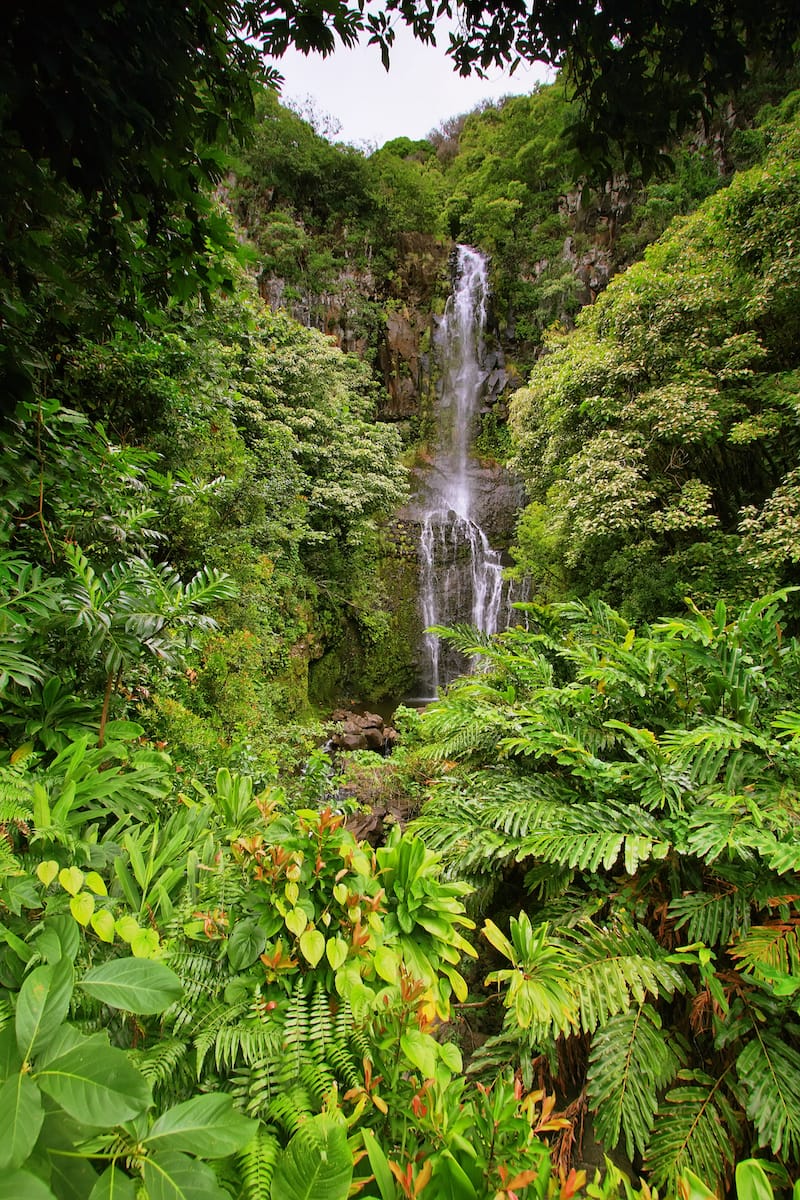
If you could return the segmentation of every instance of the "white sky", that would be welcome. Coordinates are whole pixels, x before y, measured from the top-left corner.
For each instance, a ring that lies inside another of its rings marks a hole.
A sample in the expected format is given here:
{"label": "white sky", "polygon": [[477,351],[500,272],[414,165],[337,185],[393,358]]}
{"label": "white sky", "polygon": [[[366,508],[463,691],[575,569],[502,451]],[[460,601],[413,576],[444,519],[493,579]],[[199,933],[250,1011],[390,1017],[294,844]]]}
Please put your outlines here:
{"label": "white sky", "polygon": [[486,80],[459,77],[445,51],[448,41],[446,33],[440,37],[440,46],[430,47],[416,41],[406,26],[400,23],[391,53],[391,67],[388,73],[383,69],[378,46],[360,45],[350,50],[340,47],[328,59],[317,55],[305,56],[292,49],[274,63],[285,79],[281,95],[282,102],[300,107],[311,96],[317,111],[333,116],[342,126],[335,139],[369,148],[399,136],[421,138],[447,118],[470,110],[483,100],[531,92],[536,82],[548,79],[546,68],[538,63],[532,67],[521,64],[513,76],[494,70]]}

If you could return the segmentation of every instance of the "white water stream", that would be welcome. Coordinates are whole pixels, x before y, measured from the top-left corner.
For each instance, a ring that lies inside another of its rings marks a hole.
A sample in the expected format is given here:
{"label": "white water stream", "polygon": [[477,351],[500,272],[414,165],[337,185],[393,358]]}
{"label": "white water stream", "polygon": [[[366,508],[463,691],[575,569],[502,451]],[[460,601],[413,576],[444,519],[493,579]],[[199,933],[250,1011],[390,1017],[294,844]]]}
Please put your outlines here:
{"label": "white water stream", "polygon": [[[487,375],[482,363],[488,292],[487,260],[477,251],[465,246],[457,246],[454,289],[438,332],[437,347],[442,367],[441,393],[437,406],[437,440],[435,453],[421,497],[420,590],[423,627],[466,622],[489,634],[495,632],[505,603],[500,553],[492,548],[476,517],[476,464],[468,451],[475,433]],[[425,634],[420,678],[425,697],[436,697],[440,688],[469,667],[466,661],[441,643],[436,635]]]}

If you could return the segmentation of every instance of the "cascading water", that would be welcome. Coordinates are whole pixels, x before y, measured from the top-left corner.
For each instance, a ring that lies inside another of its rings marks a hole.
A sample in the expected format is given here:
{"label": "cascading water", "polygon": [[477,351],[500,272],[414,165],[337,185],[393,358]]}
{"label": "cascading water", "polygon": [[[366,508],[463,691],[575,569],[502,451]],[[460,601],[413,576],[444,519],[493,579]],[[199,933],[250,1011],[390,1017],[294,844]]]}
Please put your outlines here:
{"label": "cascading water", "polygon": [[[500,552],[492,548],[478,521],[476,484],[478,465],[469,453],[488,375],[482,364],[488,293],[487,260],[473,248],[457,246],[454,288],[438,332],[437,346],[442,366],[441,394],[437,406],[437,443],[433,462],[427,473],[420,498],[420,596],[424,627],[467,622],[488,633],[496,632],[505,601]],[[424,637],[421,685],[426,697],[435,697],[441,687],[467,668],[466,661],[430,633]]]}

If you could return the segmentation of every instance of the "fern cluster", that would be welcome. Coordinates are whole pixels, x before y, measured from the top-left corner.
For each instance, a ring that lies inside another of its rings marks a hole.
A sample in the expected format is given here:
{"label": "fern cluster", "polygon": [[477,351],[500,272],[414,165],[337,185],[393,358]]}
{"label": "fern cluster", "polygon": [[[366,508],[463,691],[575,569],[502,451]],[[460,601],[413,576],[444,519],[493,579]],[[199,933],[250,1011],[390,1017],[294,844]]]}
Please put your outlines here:
{"label": "fern cluster", "polygon": [[621,1146],[659,1188],[671,1193],[687,1167],[711,1182],[728,1180],[736,1154],[767,1149],[795,1172],[799,1164],[800,1026],[796,1019],[800,877],[800,724],[792,691],[800,650],[781,630],[779,596],[760,600],[733,619],[721,603],[710,617],[697,611],[638,632],[600,603],[528,607],[528,629],[514,629],[488,643],[457,629],[452,642],[485,658],[486,673],[460,683],[423,717],[432,763],[446,756],[457,763],[436,781],[415,829],[443,856],[451,873],[474,883],[485,900],[522,869],[527,895],[511,911],[510,938],[488,921],[485,936],[511,965],[492,972],[507,1005],[503,1031],[484,1045],[471,1068],[485,1078],[515,1051],[526,1079],[543,1054],[557,1084],[565,1061],[578,1062],[598,1134],[608,1149]]}

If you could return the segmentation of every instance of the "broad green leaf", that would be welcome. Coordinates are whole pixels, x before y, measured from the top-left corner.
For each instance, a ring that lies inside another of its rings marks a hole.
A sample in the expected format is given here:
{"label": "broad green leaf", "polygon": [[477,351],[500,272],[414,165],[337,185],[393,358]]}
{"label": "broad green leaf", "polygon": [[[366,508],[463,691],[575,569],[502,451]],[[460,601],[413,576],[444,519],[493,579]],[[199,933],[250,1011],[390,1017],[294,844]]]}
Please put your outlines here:
{"label": "broad green leaf", "polygon": [[432,1180],[435,1184],[436,1189],[435,1193],[439,1200],[480,1200],[469,1178],[455,1159],[450,1151],[444,1150],[434,1161],[434,1168],[432,1174]]}
{"label": "broad green leaf", "polygon": [[107,909],[102,909],[93,913],[90,920],[91,927],[101,940],[110,944],[114,943],[115,933],[115,924],[113,916]]}
{"label": "broad green leaf", "polygon": [[115,920],[115,929],[120,938],[129,944],[137,934],[141,932],[141,928],[135,917],[129,914],[127,914]]}
{"label": "broad green leaf", "polygon": [[716,1200],[716,1196],[698,1176],[690,1170],[686,1170],[681,1177],[681,1183],[682,1185],[681,1194],[686,1196],[686,1200]]}
{"label": "broad green leaf", "polygon": [[18,1047],[25,1060],[41,1051],[67,1016],[73,985],[74,974],[72,964],[66,957],[56,963],[37,967],[25,980],[18,996],[15,1026]]}
{"label": "broad green leaf", "polygon": [[84,880],[84,874],[76,867],[62,868],[58,875],[59,883],[70,895],[75,896],[82,888]]}
{"label": "broad green leaf", "polygon": [[226,952],[232,968],[236,971],[242,970],[253,964],[264,951],[266,944],[266,934],[259,922],[253,919],[244,919],[236,922],[226,943]]}
{"label": "broad green leaf", "polygon": [[735,1171],[735,1176],[737,1200],[773,1200],[773,1189],[763,1167],[757,1159],[748,1159],[738,1162]]}
{"label": "broad green leaf", "polygon": [[5,943],[17,956],[24,963],[29,962],[34,955],[29,945],[23,941],[7,927],[0,925],[0,943]]}
{"label": "broad green leaf", "polygon": [[46,888],[55,880],[59,872],[59,864],[54,860],[48,860],[38,864],[36,871],[37,876]]}
{"label": "broad green leaf", "polygon": [[149,1149],[179,1151],[205,1158],[220,1158],[241,1150],[257,1133],[258,1123],[242,1116],[233,1109],[233,1101],[229,1095],[216,1093],[195,1097],[168,1110],[157,1119],[143,1142]]}
{"label": "broad green leaf", "polygon": [[177,975],[163,963],[138,958],[122,958],[107,962],[88,971],[78,985],[82,990],[111,1007],[139,1014],[159,1013],[165,1010],[183,995],[183,988]]}
{"label": "broad green leaf", "polygon": [[310,926],[304,930],[299,939],[299,949],[311,967],[315,967],[319,962],[325,952],[325,936],[319,931]]}
{"label": "broad green leaf", "polygon": [[130,940],[131,949],[134,957],[142,959],[152,959],[159,953],[160,947],[158,933],[152,929],[139,929]]}
{"label": "broad green leaf", "polygon": [[105,730],[106,741],[117,740],[139,739],[145,732],[144,727],[134,722],[123,720],[111,720],[106,723]]}
{"label": "broad green leaf", "polygon": [[112,1164],[100,1177],[90,1193],[88,1200],[136,1200],[136,1185],[133,1180],[124,1174],[120,1168]]}
{"label": "broad green leaf", "polygon": [[401,1035],[400,1042],[401,1049],[406,1057],[422,1074],[426,1078],[431,1078],[435,1075],[437,1056],[437,1048],[435,1040],[429,1035],[417,1029],[410,1029]]}
{"label": "broad green leaf", "polygon": [[37,1140],[44,1116],[40,1092],[28,1074],[20,1072],[7,1080],[0,1088],[0,1168],[20,1167],[29,1156]]}
{"label": "broad green leaf", "polygon": [[37,1073],[35,1082],[70,1115],[79,1121],[105,1128],[130,1119],[146,1109],[151,1103],[150,1086],[144,1078],[129,1062],[123,1051],[109,1047],[89,1046],[79,1043]]}
{"label": "broad green leaf", "polygon": [[463,1069],[463,1062],[461,1053],[457,1045],[453,1042],[443,1042],[438,1045],[438,1052],[443,1062],[450,1072],[455,1075],[461,1073]]}
{"label": "broad green leaf", "polygon": [[334,971],[338,971],[346,960],[349,952],[349,948],[347,942],[342,938],[337,935],[328,940],[325,947],[326,957],[330,965]]}
{"label": "broad green leaf", "polygon": [[352,1179],[352,1157],[348,1148],[346,1125],[324,1113],[308,1119],[297,1131],[277,1161],[272,1181],[271,1200],[346,1200]]}
{"label": "broad green leaf", "polygon": [[143,1168],[145,1184],[149,1200],[230,1200],[229,1193],[221,1188],[212,1170],[205,1164],[180,1153],[167,1151],[145,1158]]}
{"label": "broad green leaf", "polygon": [[106,884],[100,875],[97,872],[91,871],[87,873],[84,881],[86,886],[97,895],[105,896],[108,894]]}
{"label": "broad green leaf", "polygon": [[88,1127],[68,1116],[48,1098],[45,1098],[45,1117],[35,1150],[27,1166],[47,1178],[50,1187],[60,1200],[86,1200],[97,1182],[99,1174],[88,1159],[76,1155],[75,1150],[92,1132]]}
{"label": "broad green leaf", "polygon": [[496,925],[493,921],[487,919],[482,930],[483,934],[491,944],[513,963],[516,963],[516,954],[513,947],[508,939]]}
{"label": "broad green leaf", "polygon": [[8,1025],[0,1031],[0,1081],[4,1081],[11,1076],[16,1075],[22,1065],[23,1060],[17,1046],[14,1026]]}
{"label": "broad green leaf", "polygon": [[0,1176],[0,1200],[56,1200],[54,1194],[42,1179],[28,1171],[22,1170],[15,1170]]}
{"label": "broad green leaf", "polygon": [[397,982],[399,975],[399,957],[389,946],[379,946],[374,955],[375,970],[380,978],[389,983]]}
{"label": "broad green leaf", "polygon": [[290,932],[299,937],[305,929],[308,923],[308,919],[306,913],[301,908],[297,907],[292,909],[286,914],[285,923]]}
{"label": "broad green leaf", "polygon": [[93,895],[88,892],[80,892],[78,895],[71,898],[69,904],[70,910],[74,918],[80,925],[85,927],[89,922],[95,908],[95,901]]}

